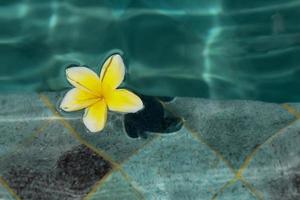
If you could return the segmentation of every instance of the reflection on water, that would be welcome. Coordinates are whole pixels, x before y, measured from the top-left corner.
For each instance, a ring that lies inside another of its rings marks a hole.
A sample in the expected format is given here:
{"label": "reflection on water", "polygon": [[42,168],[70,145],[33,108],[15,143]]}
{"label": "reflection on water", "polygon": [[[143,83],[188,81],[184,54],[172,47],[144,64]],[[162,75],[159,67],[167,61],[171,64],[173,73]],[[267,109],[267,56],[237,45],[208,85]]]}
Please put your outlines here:
{"label": "reflection on water", "polygon": [[123,52],[128,69],[126,85],[132,89],[145,94],[180,96],[197,96],[222,99],[257,99],[269,101],[300,101],[300,22],[300,0],[271,0],[267,1],[255,0],[250,1],[230,0],[199,1],[163,0],[86,1],[78,0],[70,1],[54,0],[50,1],[32,0],[7,0],[0,3],[0,58],[1,62],[0,73],[0,91],[31,90],[56,90],[68,87],[64,77],[64,68],[71,63],[78,63],[85,64],[96,70],[108,54],[115,50]]}

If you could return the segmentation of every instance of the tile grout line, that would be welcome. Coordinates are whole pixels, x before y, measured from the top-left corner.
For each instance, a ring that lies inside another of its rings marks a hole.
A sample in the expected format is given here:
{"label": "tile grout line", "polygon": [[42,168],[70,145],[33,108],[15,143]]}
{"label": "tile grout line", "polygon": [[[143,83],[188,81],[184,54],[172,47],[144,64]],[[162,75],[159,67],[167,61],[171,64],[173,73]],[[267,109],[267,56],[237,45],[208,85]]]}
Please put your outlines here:
{"label": "tile grout line", "polygon": [[195,131],[186,124],[184,119],[180,116],[177,115],[172,109],[168,108],[164,102],[160,101],[164,108],[175,116],[182,119],[183,123],[183,127],[185,127],[186,128],[188,133],[192,136],[192,138],[201,144],[203,144],[208,147],[211,151],[213,151],[216,156],[225,163],[225,165],[233,172],[231,173],[235,173],[235,171],[234,169],[228,161],[222,156],[220,152],[219,152],[210,145],[209,145],[207,141],[200,136],[198,136],[202,134],[197,134],[197,131]]}
{"label": "tile grout line", "polygon": [[[108,155],[101,150],[98,149],[88,143],[81,138],[79,134],[56,110],[54,106],[50,101],[47,96],[43,94],[39,94],[39,97],[40,99],[47,108],[51,111],[53,115],[57,117],[60,123],[67,129],[70,134],[82,144],[89,148],[95,152],[106,160],[110,162],[112,166],[112,170],[110,171],[117,171],[118,169],[121,170],[122,168],[122,166],[116,162]],[[97,186],[96,189],[92,190],[90,194],[90,192],[85,195],[90,196],[95,193],[98,188]],[[127,179],[127,181],[129,177],[123,170],[123,174],[126,174]],[[100,180],[98,184],[101,186],[101,182]],[[132,187],[137,191],[138,191],[133,185]],[[129,181],[128,183],[131,185],[132,185]]]}
{"label": "tile grout line", "polygon": [[[231,171],[233,173],[234,177],[228,181],[212,196],[212,200],[215,200],[218,194],[224,192],[226,188],[233,184],[239,180],[243,180],[243,178],[240,174],[239,176],[239,170],[237,171],[233,168],[227,160],[216,150],[203,140],[200,139],[203,139],[199,137],[198,134],[194,134],[197,132],[192,132],[192,130],[189,130],[190,134],[197,140],[198,140],[202,143],[208,146],[208,148],[212,150],[216,155],[219,159],[223,161]],[[259,198],[258,192],[253,188],[249,188],[249,185],[245,185],[245,186],[256,198],[256,199],[260,200],[263,198]]]}
{"label": "tile grout line", "polygon": [[120,172],[123,177],[127,183],[131,186],[133,191],[137,196],[140,200],[144,200],[145,198],[143,194],[132,184],[132,180],[131,179],[128,175],[123,169],[119,169]]}
{"label": "tile grout line", "polygon": [[263,143],[256,146],[254,148],[246,157],[244,160],[244,161],[238,171],[237,176],[242,176],[243,171],[247,168],[250,163],[252,159],[260,148],[264,145],[270,142],[283,132],[284,130],[298,121],[297,117],[296,119],[290,122],[285,126],[281,128],[272,135],[266,139]]}
{"label": "tile grout line", "polygon": [[[32,138],[40,134],[41,134],[42,131],[49,126],[49,120],[48,120],[44,122],[43,122],[42,126],[40,126],[37,130],[33,131],[33,133],[29,136],[20,141],[20,143],[26,142],[24,143],[30,142],[35,138]],[[12,154],[18,151],[20,146],[21,146],[20,144],[18,145],[16,145],[16,147],[8,152],[9,155],[9,153]],[[0,158],[0,161],[4,159],[6,157],[4,156]]]}
{"label": "tile grout line", "polygon": [[255,198],[259,200],[263,200],[264,199],[261,193],[253,187],[252,187],[250,183],[249,183],[242,177],[238,179],[240,180],[238,181],[242,181],[241,182],[249,191]]}
{"label": "tile grout line", "polygon": [[224,192],[226,188],[235,183],[236,181],[237,183],[237,179],[236,178],[232,178],[232,179],[226,182],[220,189],[218,189],[220,190],[213,194],[213,195],[211,199],[211,200],[215,200],[219,194]]}
{"label": "tile grout line", "polygon": [[114,172],[118,171],[116,170],[110,170],[110,172],[109,172],[99,180],[97,181],[96,182],[92,187],[90,191],[87,192],[85,196],[84,196],[82,200],[89,200],[93,194],[95,194],[99,187],[100,188],[113,173]]}
{"label": "tile grout line", "polygon": [[[215,199],[217,195],[218,194],[223,191],[232,184],[239,180],[243,180],[243,178],[241,175],[241,174],[245,168],[246,168],[251,159],[255,154],[258,149],[258,147],[252,152],[248,155],[243,163],[239,169],[239,170],[236,171],[231,165],[220,153],[220,152],[215,149],[205,141],[206,140],[201,137],[201,134],[197,134],[197,131],[194,131],[193,129],[186,125],[185,120],[183,126],[186,128],[193,138],[202,144],[206,145],[211,151],[213,151],[216,156],[225,163],[232,173],[233,173],[234,177],[222,186],[222,188],[220,188],[218,192],[217,192],[213,195],[212,199]],[[255,194],[255,196],[257,199],[261,199],[257,194],[258,192],[253,188],[248,188],[249,186],[249,183],[248,185],[244,185],[249,189],[250,192]],[[173,111],[169,109],[168,110],[168,111],[175,115]],[[162,101],[162,103],[166,109],[166,107],[165,104]],[[284,127],[286,127],[290,125],[290,124],[286,126]]]}
{"label": "tile grout line", "polygon": [[291,106],[287,103],[283,103],[285,104],[281,104],[281,107],[290,114],[298,119],[300,119],[300,113],[297,111]]}
{"label": "tile grout line", "polygon": [[[24,139],[20,142],[25,142],[32,141],[33,137],[34,137],[40,134],[42,130],[43,130],[49,126],[49,120],[47,120],[47,121],[43,123],[43,125],[38,128],[38,129],[34,131],[32,135],[31,135],[27,138]],[[20,198],[15,191],[11,188],[10,187],[8,183],[0,176],[0,182],[3,186],[15,199],[20,200]],[[18,145],[17,147],[13,149],[10,153],[14,153],[18,151]],[[4,158],[2,157],[0,159],[1,160]]]}
{"label": "tile grout line", "polygon": [[103,158],[107,161],[112,165],[112,169],[110,171],[106,177],[106,175],[99,180],[93,185],[91,190],[85,195],[84,200],[88,200],[91,196],[93,194],[97,191],[98,187],[96,186],[101,186],[102,179],[105,178],[105,179],[113,172],[120,168],[121,166],[117,163],[105,153],[96,148],[85,141],[80,137],[79,133],[77,133],[71,125],[57,112],[54,106],[50,101],[46,95],[40,93],[39,97],[43,104],[47,107],[63,126],[65,128],[66,128],[71,135],[73,137],[81,144],[82,144],[93,151],[99,156]]}
{"label": "tile grout line", "polygon": [[17,200],[21,200],[21,199],[17,194],[8,184],[0,175],[0,183],[13,197],[14,198]]}
{"label": "tile grout line", "polygon": [[74,128],[57,112],[55,108],[46,95],[40,94],[40,98],[41,100],[44,104],[53,114],[64,127],[65,128],[66,128],[71,135],[82,144],[84,145],[95,152],[103,158],[108,161],[109,161],[113,168],[115,169],[120,167],[120,165],[114,161],[111,157],[102,151],[96,148],[85,141],[84,141]]}
{"label": "tile grout line", "polygon": [[[258,191],[254,188],[247,182],[243,179],[242,175],[243,171],[247,168],[251,160],[259,149],[260,149],[260,147],[267,143],[268,143],[278,136],[281,133],[288,127],[293,124],[297,122],[300,117],[300,113],[296,111],[290,106],[287,104],[282,104],[281,106],[289,113],[296,118],[296,119],[292,121],[282,128],[281,128],[272,135],[264,142],[261,144],[256,146],[246,157],[244,161],[241,166],[235,174],[235,178],[232,179],[240,180],[247,188],[252,193],[259,199],[264,199],[258,193]],[[231,180],[227,182],[227,183],[231,181]],[[224,189],[226,188],[222,188],[220,189]]]}
{"label": "tile grout line", "polygon": [[[183,120],[183,125],[187,130],[187,131],[192,137],[195,140],[201,144],[207,146],[216,156],[220,160],[224,162],[224,163],[234,176],[233,178],[228,181],[220,188],[218,192],[217,192],[212,196],[212,200],[214,200],[220,192],[222,192],[228,187],[233,184],[238,180],[236,174],[237,173],[236,171],[226,159],[222,156],[220,152],[212,147],[206,140],[201,137],[201,134],[198,134],[198,132],[189,127],[185,122],[185,120]],[[161,102],[165,109],[172,113],[174,115],[181,118],[183,118],[177,115],[176,115],[174,111],[168,108],[167,107],[164,102]]]}
{"label": "tile grout line", "polygon": [[187,131],[192,137],[192,138],[201,144],[202,144],[208,147],[216,156],[218,158],[222,161],[224,162],[224,163],[233,174],[237,173],[236,172],[236,171],[231,165],[221,154],[218,150],[214,149],[211,145],[207,143],[207,141],[200,136],[198,135],[201,135],[196,133],[199,133],[193,130],[185,124],[184,123],[184,127],[188,130]]}
{"label": "tile grout line", "polygon": [[151,144],[151,143],[155,141],[160,137],[159,135],[155,135],[154,137],[147,142],[140,146],[140,148],[139,148],[133,152],[130,156],[121,162],[120,165],[122,165],[126,163],[128,161],[135,155],[136,155],[143,149],[147,146]]}
{"label": "tile grout line", "polygon": [[[243,171],[247,168],[251,160],[255,155],[256,153],[260,148],[262,146],[267,143],[271,141],[279,135],[284,130],[291,125],[297,121],[298,121],[297,119],[292,121],[282,128],[277,131],[264,142],[261,144],[256,146],[246,157],[240,168],[238,169],[236,173],[234,173],[235,177],[234,179],[242,181],[244,181],[244,183],[248,183],[244,180],[242,175]],[[250,192],[254,193],[258,200],[259,199],[264,199],[260,196],[262,195],[258,195],[259,192],[252,187],[251,188],[249,184],[244,184]],[[231,180],[227,181],[230,182]],[[217,193],[219,193],[218,191]]]}

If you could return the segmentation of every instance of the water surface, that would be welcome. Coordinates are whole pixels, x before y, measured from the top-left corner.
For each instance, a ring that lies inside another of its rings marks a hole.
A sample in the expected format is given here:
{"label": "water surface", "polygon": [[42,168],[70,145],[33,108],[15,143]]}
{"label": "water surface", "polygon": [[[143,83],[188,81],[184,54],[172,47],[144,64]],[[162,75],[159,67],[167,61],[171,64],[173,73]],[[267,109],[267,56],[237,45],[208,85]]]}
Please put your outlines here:
{"label": "water surface", "polygon": [[230,0],[219,0],[207,1],[203,0],[179,1],[155,0],[151,1],[145,0],[134,1],[130,0],[119,1],[113,0],[100,1],[32,0],[7,0],[0,3],[0,24],[1,28],[0,37],[0,92],[14,91],[61,90],[69,86],[64,77],[64,70],[67,65],[75,63],[87,65],[98,71],[103,60],[112,52],[122,52],[127,66],[126,86],[136,91],[149,95],[194,96],[218,99],[253,99],[278,102],[289,101],[300,101],[300,22],[300,0],[254,0],[250,1]]}

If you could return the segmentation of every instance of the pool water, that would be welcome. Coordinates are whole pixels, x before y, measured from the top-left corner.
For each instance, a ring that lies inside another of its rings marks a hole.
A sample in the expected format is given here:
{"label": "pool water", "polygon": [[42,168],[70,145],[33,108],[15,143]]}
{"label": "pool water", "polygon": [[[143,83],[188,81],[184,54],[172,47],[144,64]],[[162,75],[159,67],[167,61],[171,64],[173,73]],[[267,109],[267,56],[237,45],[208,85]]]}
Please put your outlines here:
{"label": "pool water", "polygon": [[19,91],[28,91],[61,90],[69,86],[65,79],[64,68],[71,64],[84,64],[98,71],[105,58],[114,52],[122,52],[127,68],[126,86],[140,93],[159,96],[192,96],[216,99],[250,99],[274,102],[300,101],[300,67],[299,63],[300,27],[299,19],[300,15],[300,2],[296,0],[272,0],[264,1],[260,0],[244,1],[237,0],[189,1],[144,0],[134,1],[129,0],[119,1],[106,0],[100,1],[87,1],[75,0],[71,1],[11,0],[5,0],[0,2],[0,58],[1,62],[0,73],[0,92]]}
{"label": "pool water", "polygon": [[[300,200],[300,195],[300,35],[300,0],[86,0],[0,0],[0,200],[199,200]],[[84,65],[99,72],[104,60],[114,53],[121,54],[126,65],[126,77],[122,86],[134,92],[142,99],[144,108],[136,113],[125,113],[109,112],[104,129],[97,133],[89,132],[83,122],[83,111],[67,113],[58,108],[62,99],[71,86],[66,80],[65,68],[75,65]]]}

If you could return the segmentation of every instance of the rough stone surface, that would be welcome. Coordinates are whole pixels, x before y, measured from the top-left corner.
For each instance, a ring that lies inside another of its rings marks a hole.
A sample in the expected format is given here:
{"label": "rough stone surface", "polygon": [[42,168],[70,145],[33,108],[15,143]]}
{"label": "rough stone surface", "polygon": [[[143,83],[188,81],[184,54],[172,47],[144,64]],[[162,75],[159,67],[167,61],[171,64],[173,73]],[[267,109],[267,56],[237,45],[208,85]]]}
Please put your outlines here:
{"label": "rough stone surface", "polygon": [[14,199],[10,193],[0,184],[0,199],[3,200],[14,200]]}
{"label": "rough stone surface", "polygon": [[216,198],[216,200],[256,200],[256,199],[249,191],[246,187],[241,184],[241,182],[237,182],[226,189],[223,193],[219,194]]}
{"label": "rough stone surface", "polygon": [[[290,105],[289,113],[282,105],[269,103],[249,101],[217,101],[188,98],[179,98],[164,104],[165,109],[174,114],[184,118],[184,127],[176,133],[157,135],[150,133],[147,139],[138,138],[134,139],[127,136],[124,129],[123,116],[115,113],[110,113],[105,129],[99,134],[88,133],[81,122],[82,112],[68,113],[58,112],[64,120],[53,114],[50,107],[57,108],[63,93],[45,93],[51,105],[45,104],[39,98],[37,94],[22,94],[0,95],[0,176],[10,188],[9,193],[6,186],[0,185],[0,199],[12,199],[11,190],[21,199],[47,199],[51,200],[72,199],[121,199],[129,200],[142,199],[186,200],[197,199],[212,199],[216,193],[215,199],[226,200],[236,199],[247,200],[261,199],[272,200],[300,200],[300,159],[300,123],[294,115],[300,111],[300,104],[294,103]],[[234,178],[236,170],[240,170],[241,179],[223,188],[229,182]]]}
{"label": "rough stone surface", "polygon": [[251,161],[248,168],[247,167],[243,175],[256,189],[262,193],[265,199],[279,200],[283,199],[288,200],[293,200],[300,199],[300,129],[300,123],[298,120],[296,123],[286,128],[275,138],[267,143],[259,149]]}
{"label": "rough stone surface", "polygon": [[124,169],[132,178],[134,182],[147,199],[204,199],[202,200],[210,199],[215,190],[216,190],[233,177],[229,169],[225,166],[223,162],[218,159],[210,149],[194,140],[186,130],[183,130],[169,136],[162,136],[152,143],[139,152],[140,153],[132,157],[128,162],[124,164]]}
{"label": "rough stone surface", "polygon": [[221,153],[224,158],[236,169],[240,167],[248,154],[257,146],[263,143],[268,138],[281,128],[288,125],[294,118],[281,107],[277,104],[257,102],[253,101],[218,101],[199,99],[178,98],[172,103],[167,105],[172,111],[184,118],[186,126],[187,126],[193,131],[209,143],[209,145]]}
{"label": "rough stone surface", "polygon": [[108,177],[102,185],[89,199],[92,200],[108,200],[106,199],[115,200],[137,200],[141,199],[140,195],[135,191],[134,190],[131,185],[129,185],[121,174],[120,172],[114,172],[113,174]]}

